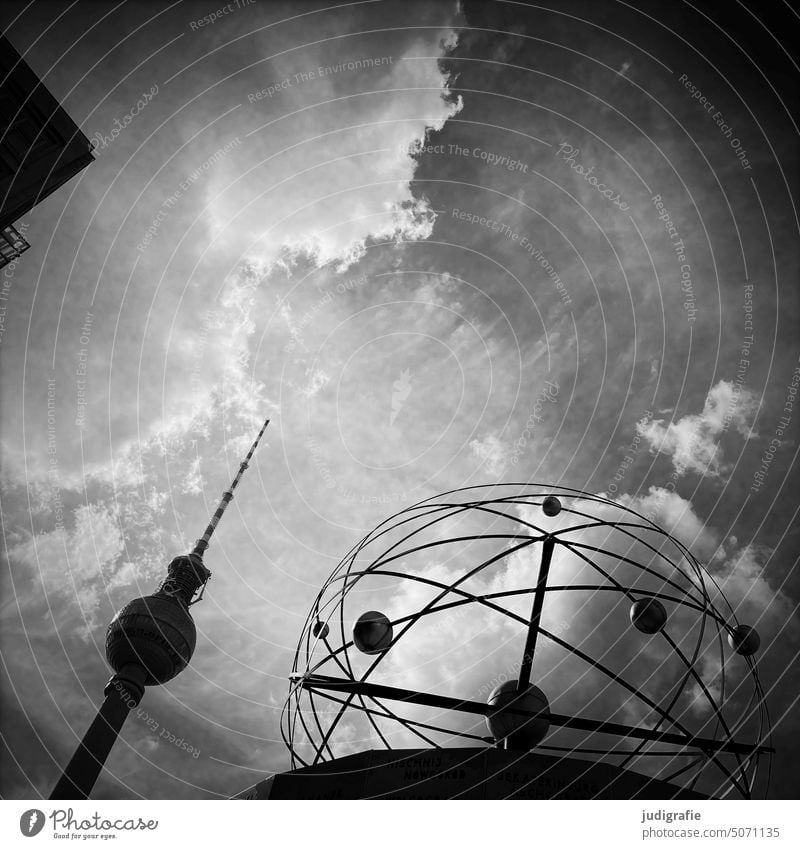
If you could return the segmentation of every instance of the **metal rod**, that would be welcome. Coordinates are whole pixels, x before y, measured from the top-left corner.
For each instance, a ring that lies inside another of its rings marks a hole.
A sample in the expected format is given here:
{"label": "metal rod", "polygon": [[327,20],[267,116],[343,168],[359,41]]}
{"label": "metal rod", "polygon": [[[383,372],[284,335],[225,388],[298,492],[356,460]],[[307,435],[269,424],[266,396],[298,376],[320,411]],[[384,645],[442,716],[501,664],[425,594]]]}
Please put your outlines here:
{"label": "metal rod", "polygon": [[[512,706],[501,709],[506,712],[531,718],[546,717],[551,725],[646,740],[673,744],[683,747],[695,747],[705,751],[724,752],[746,754],[775,752],[774,748],[760,745],[717,740],[669,732],[659,732],[615,723],[562,715],[549,712],[534,712]],[[296,680],[303,688],[346,692],[375,698],[381,698],[487,716],[497,712],[497,708],[484,703],[396,688],[365,681],[356,681],[316,675],[297,676]]]}
{"label": "metal rod", "polygon": [[208,547],[210,539],[219,521],[233,497],[233,493],[249,463],[270,420],[268,418],[262,427],[248,453],[242,463],[228,490],[223,492],[219,506],[212,517],[203,535],[196,543],[192,553],[201,557]]}
{"label": "metal rod", "polygon": [[530,683],[533,660],[539,629],[550,565],[555,543],[553,536],[548,536],[544,538],[540,568],[534,595],[531,616],[517,684],[517,694],[521,694],[526,691]]}
{"label": "metal rod", "polygon": [[105,699],[50,796],[50,800],[88,799],[91,792],[113,746],[129,713],[141,700],[147,675],[145,668],[134,664],[129,664],[111,678],[104,690]]}

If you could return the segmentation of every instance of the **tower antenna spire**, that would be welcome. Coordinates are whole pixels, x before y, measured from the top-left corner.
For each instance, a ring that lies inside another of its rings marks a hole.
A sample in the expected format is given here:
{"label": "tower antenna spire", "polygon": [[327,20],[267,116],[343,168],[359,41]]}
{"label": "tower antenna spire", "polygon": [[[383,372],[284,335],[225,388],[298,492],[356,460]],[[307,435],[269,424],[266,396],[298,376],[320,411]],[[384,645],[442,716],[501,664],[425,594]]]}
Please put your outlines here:
{"label": "tower antenna spire", "polygon": [[270,421],[267,417],[248,453],[240,465],[239,469],[228,489],[223,492],[220,502],[207,527],[202,537],[197,540],[192,554],[197,556],[202,557],[208,547],[210,539],[223,514],[234,495],[234,491],[249,463]]}

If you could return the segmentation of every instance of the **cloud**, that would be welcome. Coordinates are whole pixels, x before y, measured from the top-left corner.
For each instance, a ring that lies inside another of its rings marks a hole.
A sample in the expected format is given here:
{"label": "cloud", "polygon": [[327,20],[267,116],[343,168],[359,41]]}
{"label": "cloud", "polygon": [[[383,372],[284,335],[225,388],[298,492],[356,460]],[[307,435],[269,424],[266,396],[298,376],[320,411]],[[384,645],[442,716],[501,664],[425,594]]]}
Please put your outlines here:
{"label": "cloud", "polygon": [[775,551],[767,546],[751,544],[740,545],[735,535],[722,540],[720,533],[697,515],[691,502],[674,492],[660,487],[650,487],[647,494],[638,496],[623,495],[618,499],[620,504],[635,510],[661,527],[686,546],[710,572],[733,609],[751,621],[755,618],[770,623],[772,628],[785,624],[792,619],[794,606],[780,586],[773,586],[766,580]]}
{"label": "cloud", "polygon": [[184,494],[196,495],[202,493],[203,481],[203,477],[200,471],[201,463],[199,455],[191,462],[182,482],[181,491]]}
{"label": "cloud", "polygon": [[661,527],[685,545],[701,560],[711,560],[719,546],[718,537],[695,512],[692,504],[676,492],[662,487],[650,486],[646,494],[633,496],[624,494],[619,497],[617,502],[638,512]]}
{"label": "cloud", "polygon": [[775,586],[769,579],[775,551],[769,547],[752,544],[733,549],[710,567],[720,589],[731,604],[739,618],[758,629],[764,641],[769,641],[787,631],[797,633],[798,619],[795,605],[780,585]]}
{"label": "cloud", "polygon": [[306,399],[310,399],[316,395],[329,383],[330,379],[328,375],[321,369],[315,368],[309,368],[307,371],[308,379],[305,387],[299,390],[299,394]]}
{"label": "cloud", "polygon": [[[105,584],[123,550],[123,541],[118,514],[107,506],[92,504],[78,507],[74,512],[74,527],[69,530],[61,527],[47,533],[37,534],[10,549],[8,553],[11,562],[27,568],[39,583],[57,622],[64,623],[73,619],[76,605],[80,615],[84,637],[96,626],[99,607],[105,591]],[[41,597],[37,591],[33,597]]]}
{"label": "cloud", "polygon": [[723,463],[722,449],[716,440],[732,426],[740,435],[750,438],[751,423],[760,406],[753,393],[737,384],[722,380],[708,392],[702,413],[686,415],[675,422],[665,423],[664,419],[642,420],[637,424],[637,432],[646,439],[654,453],[661,453],[671,456],[677,475],[682,476],[691,471],[712,477],[718,477],[729,468]]}
{"label": "cloud", "polygon": [[[207,183],[206,210],[216,237],[233,240],[240,249],[273,263],[283,249],[311,256],[319,267],[332,263],[339,273],[363,258],[369,241],[414,241],[429,238],[436,217],[426,197],[410,188],[419,162],[414,154],[430,132],[439,130],[462,109],[462,99],[451,96],[449,76],[441,70],[437,56],[457,43],[454,30],[447,27],[418,35],[400,48],[404,51],[372,73],[322,76],[311,85],[289,87],[282,95],[291,116],[297,114],[297,130],[278,119],[250,138],[256,151],[264,145],[263,138],[279,145],[273,155],[251,159],[251,169],[244,172],[239,161],[225,161]],[[316,63],[321,66],[330,64],[322,45]],[[281,72],[291,79],[293,68],[287,65]]]}
{"label": "cloud", "polygon": [[481,462],[485,470],[489,475],[498,477],[505,471],[511,454],[511,450],[507,443],[501,440],[494,434],[489,434],[485,438],[472,440],[469,447],[473,453]]}

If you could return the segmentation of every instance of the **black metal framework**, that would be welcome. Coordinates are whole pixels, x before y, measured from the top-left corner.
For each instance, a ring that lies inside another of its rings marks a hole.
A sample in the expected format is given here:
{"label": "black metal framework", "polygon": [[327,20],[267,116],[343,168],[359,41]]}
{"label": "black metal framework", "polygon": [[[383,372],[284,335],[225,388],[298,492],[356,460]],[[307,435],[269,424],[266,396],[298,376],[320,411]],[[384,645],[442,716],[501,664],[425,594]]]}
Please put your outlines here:
{"label": "black metal framework", "polygon": [[[518,691],[571,664],[585,668],[588,679],[604,681],[599,693],[607,704],[619,696],[620,709],[613,716],[592,715],[593,698],[578,704],[565,692],[555,694],[568,711],[546,711],[551,730],[537,749],[572,758],[600,758],[712,796],[748,798],[766,791],[771,753],[769,717],[754,658],[735,654],[724,638],[740,623],[717,583],[686,546],[631,507],[575,489],[534,484],[504,484],[454,490],[410,506],[383,522],[348,552],[323,585],[306,620],[296,652],[281,728],[295,768],[334,759],[357,748],[404,748],[413,740],[435,748],[497,741],[465,723],[470,715],[482,720],[492,709],[469,692],[452,694],[393,686],[402,672],[390,663],[400,641],[413,641],[415,632],[445,613],[470,610],[515,626],[525,647],[515,667]],[[411,584],[429,591],[431,598],[410,613],[390,614],[394,635],[389,649],[371,657],[357,652],[350,631],[353,622],[383,594],[385,607]],[[586,640],[568,640],[547,624],[548,606],[561,597],[589,617],[599,605],[606,613]],[[653,636],[635,631],[620,605],[648,598],[658,599],[669,613],[666,625]],[[645,680],[634,676],[634,660],[615,670],[611,658],[594,650],[612,626],[628,632],[610,646],[618,655],[638,644],[653,668]],[[492,581],[511,560],[539,552],[538,567],[525,585],[496,589]],[[425,567],[431,558],[459,566],[442,579]],[[547,496],[556,496],[563,505],[558,517],[545,516],[540,507]],[[496,549],[476,562],[460,563],[478,544]],[[515,610],[526,596],[533,596],[530,615]],[[452,529],[464,521],[473,526],[474,534]],[[627,711],[639,721],[621,722]],[[518,709],[510,713],[537,716]]]}

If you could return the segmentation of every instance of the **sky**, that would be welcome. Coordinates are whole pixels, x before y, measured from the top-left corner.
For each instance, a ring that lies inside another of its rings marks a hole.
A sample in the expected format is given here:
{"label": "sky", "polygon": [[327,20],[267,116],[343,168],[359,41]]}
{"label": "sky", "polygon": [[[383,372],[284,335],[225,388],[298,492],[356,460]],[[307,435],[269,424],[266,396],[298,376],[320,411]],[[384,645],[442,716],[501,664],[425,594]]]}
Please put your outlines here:
{"label": "sky", "polygon": [[[272,422],[205,557],[214,577],[194,614],[199,640],[191,666],[170,684],[152,689],[127,723],[96,787],[96,798],[217,798],[231,796],[290,763],[278,729],[294,652],[316,593],[347,551],[374,526],[412,503],[458,487],[509,482],[579,488],[641,510],[688,546],[718,580],[739,616],[761,632],[760,673],[768,693],[776,754],[770,796],[797,795],[789,776],[798,751],[798,422],[797,67],[782,38],[795,14],[782,5],[735,4],[724,16],[714,4],[445,2],[255,3],[215,9],[203,3],[3,3],[3,31],[96,148],[94,163],[18,221],[32,247],[3,274],[4,325],[0,341],[2,750],[0,792],[6,798],[46,797],[99,702],[109,672],[102,652],[106,625],[122,603],[153,591],[170,559],[192,547],[266,416]],[[404,673],[432,689],[475,698],[506,662],[501,635],[480,620],[469,621],[476,634],[470,672],[407,648],[391,668],[396,686]],[[415,599],[387,593],[381,609],[398,612]]]}

